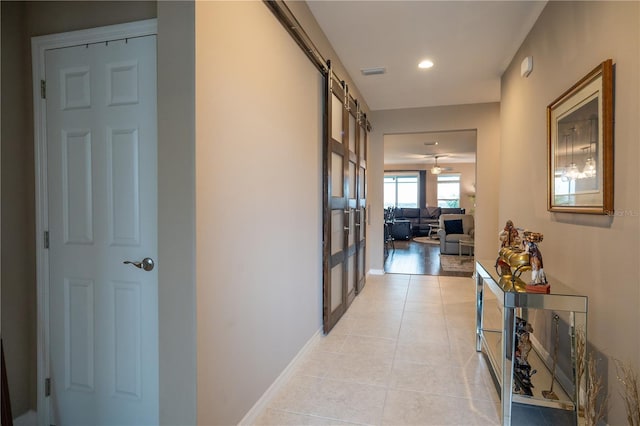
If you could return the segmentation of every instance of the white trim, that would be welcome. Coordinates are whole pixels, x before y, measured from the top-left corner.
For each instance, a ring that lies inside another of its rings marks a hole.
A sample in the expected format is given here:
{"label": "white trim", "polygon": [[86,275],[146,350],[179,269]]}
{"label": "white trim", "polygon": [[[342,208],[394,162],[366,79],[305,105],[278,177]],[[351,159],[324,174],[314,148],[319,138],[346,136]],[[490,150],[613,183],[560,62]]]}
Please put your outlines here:
{"label": "white trim", "polygon": [[37,424],[37,414],[34,410],[30,410],[17,418],[13,419],[13,425],[16,426],[36,426]]}
{"label": "white trim", "polygon": [[301,361],[310,350],[315,346],[322,336],[322,328],[320,328],[307,342],[293,359],[252,407],[237,425],[250,425],[255,423],[259,415],[261,415],[269,404],[277,394],[290,379]]}
{"label": "white trim", "polygon": [[43,236],[48,227],[47,160],[46,119],[46,100],[40,98],[40,81],[45,79],[45,54],[47,50],[118,39],[138,37],[157,34],[157,19],[141,21],[36,37],[31,39],[32,53],[32,74],[34,117],[34,137],[36,212],[36,262],[37,284],[37,425],[42,426],[51,425],[49,399],[44,393],[44,380],[50,373],[49,330],[48,326],[49,310],[49,262],[48,253],[43,244]]}
{"label": "white trim", "polygon": [[367,274],[368,275],[385,275],[385,271],[382,269],[370,269]]}

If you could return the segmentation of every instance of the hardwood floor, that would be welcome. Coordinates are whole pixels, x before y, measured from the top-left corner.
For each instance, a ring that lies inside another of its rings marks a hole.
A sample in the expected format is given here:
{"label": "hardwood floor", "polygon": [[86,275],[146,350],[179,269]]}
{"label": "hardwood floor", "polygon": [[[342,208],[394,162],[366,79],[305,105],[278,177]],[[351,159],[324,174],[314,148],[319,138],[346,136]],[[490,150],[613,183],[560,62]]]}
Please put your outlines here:
{"label": "hardwood floor", "polygon": [[410,240],[406,241],[399,240],[395,242],[395,249],[390,249],[384,264],[384,269],[386,273],[410,274],[423,275],[448,276],[470,277],[472,273],[444,271],[441,267],[440,262],[440,250],[439,245],[418,243]]}

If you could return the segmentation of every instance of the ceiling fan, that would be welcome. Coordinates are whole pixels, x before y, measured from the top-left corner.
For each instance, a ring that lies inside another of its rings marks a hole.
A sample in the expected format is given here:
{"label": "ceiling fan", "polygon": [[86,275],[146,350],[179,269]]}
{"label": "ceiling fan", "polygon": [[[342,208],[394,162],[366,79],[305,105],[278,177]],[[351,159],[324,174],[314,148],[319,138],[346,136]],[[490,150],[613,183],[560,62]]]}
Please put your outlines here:
{"label": "ceiling fan", "polygon": [[441,154],[438,154],[434,155],[429,155],[425,157],[433,157],[435,160],[434,166],[431,169],[431,173],[435,175],[441,174],[444,171],[449,171],[453,169],[450,167],[442,167],[438,165],[438,158],[446,157],[449,156],[445,154],[439,155]]}

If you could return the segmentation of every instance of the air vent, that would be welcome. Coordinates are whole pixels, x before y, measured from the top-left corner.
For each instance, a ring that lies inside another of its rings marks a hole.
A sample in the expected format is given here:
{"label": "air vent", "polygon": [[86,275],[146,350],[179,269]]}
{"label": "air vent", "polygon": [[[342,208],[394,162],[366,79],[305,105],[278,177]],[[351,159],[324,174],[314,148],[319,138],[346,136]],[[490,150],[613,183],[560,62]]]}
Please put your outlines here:
{"label": "air vent", "polygon": [[365,68],[361,69],[361,73],[366,76],[373,75],[385,74],[386,70],[384,67],[374,67],[372,68]]}

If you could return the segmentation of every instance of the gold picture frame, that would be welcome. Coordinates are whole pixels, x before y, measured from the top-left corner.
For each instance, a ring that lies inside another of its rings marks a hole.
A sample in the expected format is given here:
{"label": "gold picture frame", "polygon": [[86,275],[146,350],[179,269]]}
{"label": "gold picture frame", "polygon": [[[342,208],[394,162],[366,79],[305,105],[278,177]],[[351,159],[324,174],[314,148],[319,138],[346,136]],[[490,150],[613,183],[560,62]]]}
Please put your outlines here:
{"label": "gold picture frame", "polygon": [[613,66],[612,59],[603,62],[555,100],[547,108],[548,160],[548,211],[555,212],[580,213],[608,215],[613,213],[614,178],[613,167]]}

